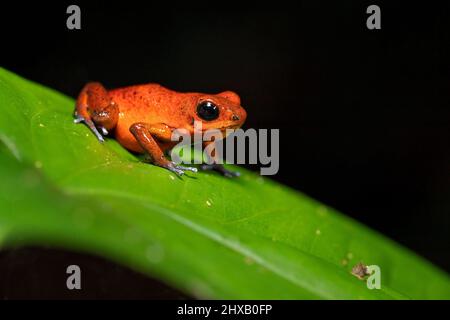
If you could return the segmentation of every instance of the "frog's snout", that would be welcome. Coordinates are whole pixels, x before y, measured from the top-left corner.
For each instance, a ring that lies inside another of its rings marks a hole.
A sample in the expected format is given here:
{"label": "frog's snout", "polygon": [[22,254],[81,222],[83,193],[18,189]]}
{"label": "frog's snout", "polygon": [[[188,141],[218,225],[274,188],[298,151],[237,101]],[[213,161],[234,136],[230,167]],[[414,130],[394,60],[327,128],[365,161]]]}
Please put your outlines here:
{"label": "frog's snout", "polygon": [[245,122],[247,115],[246,111],[242,108],[237,109],[233,110],[231,118],[231,120],[235,122],[240,122],[238,123],[242,124]]}

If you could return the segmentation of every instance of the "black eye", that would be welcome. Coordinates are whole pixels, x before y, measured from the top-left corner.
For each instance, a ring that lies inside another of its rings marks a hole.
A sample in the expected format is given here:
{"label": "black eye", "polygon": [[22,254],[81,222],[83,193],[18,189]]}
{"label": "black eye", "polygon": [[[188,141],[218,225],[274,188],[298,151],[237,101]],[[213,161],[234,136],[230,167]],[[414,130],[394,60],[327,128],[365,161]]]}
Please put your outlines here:
{"label": "black eye", "polygon": [[198,116],[204,120],[210,121],[218,118],[219,114],[219,109],[215,104],[210,101],[202,101],[197,107],[197,112]]}

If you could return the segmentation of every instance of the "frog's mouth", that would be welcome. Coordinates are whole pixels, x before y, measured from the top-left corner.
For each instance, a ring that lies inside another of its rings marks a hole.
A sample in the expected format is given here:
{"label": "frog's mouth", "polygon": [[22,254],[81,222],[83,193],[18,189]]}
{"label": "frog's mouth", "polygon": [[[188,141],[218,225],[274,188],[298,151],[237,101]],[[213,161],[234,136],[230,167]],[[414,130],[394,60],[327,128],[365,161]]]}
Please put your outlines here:
{"label": "frog's mouth", "polygon": [[[235,125],[231,126],[227,126],[219,128],[215,128],[205,129],[200,131],[202,135],[206,134],[204,133],[210,130],[218,131],[223,136],[219,137],[215,137],[220,140],[226,138],[230,135],[233,134],[235,130],[239,129],[242,126],[238,125]],[[196,131],[195,130],[191,133],[194,134],[195,134]]]}
{"label": "frog's mouth", "polygon": [[211,126],[212,127],[202,125],[201,132],[203,133],[210,130],[217,130],[223,132],[224,132],[227,130],[235,130],[240,128],[241,126],[240,124],[232,123],[232,124],[220,126],[221,127]]}
{"label": "frog's mouth", "polygon": [[[220,131],[223,137],[224,138],[228,137],[230,134],[235,133],[233,132],[241,127],[240,125],[232,125],[230,126],[226,126],[219,128],[215,129],[219,131]],[[205,131],[207,131],[206,129]]]}
{"label": "frog's mouth", "polygon": [[232,125],[234,126],[230,126],[222,128],[221,131],[224,137],[225,138],[241,127],[241,125]]}

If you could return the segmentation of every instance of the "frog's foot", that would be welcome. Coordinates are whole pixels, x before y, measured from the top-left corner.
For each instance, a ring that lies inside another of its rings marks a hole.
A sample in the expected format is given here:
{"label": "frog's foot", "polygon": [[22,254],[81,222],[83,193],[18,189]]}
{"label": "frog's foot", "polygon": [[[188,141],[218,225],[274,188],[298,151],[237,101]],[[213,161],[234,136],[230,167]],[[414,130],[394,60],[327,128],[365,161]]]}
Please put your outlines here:
{"label": "frog's foot", "polygon": [[[92,132],[93,132],[100,142],[104,142],[104,138],[103,137],[97,129],[93,121],[88,119],[85,119],[84,117],[77,115],[75,119],[74,118],[74,123],[79,124],[77,123],[82,123],[82,122],[86,124]],[[107,130],[105,128],[101,127],[101,129],[104,135],[108,134]]]}
{"label": "frog's foot", "polygon": [[240,173],[236,171],[231,171],[225,168],[222,164],[219,164],[215,163],[217,164],[204,164],[200,166],[201,170],[212,170],[216,171],[220,173],[224,176],[231,178],[240,176]]}
{"label": "frog's foot", "polygon": [[184,171],[198,172],[198,169],[194,167],[189,167],[178,165],[173,162],[167,162],[169,163],[165,166],[164,167],[180,176],[181,176],[186,172]]}

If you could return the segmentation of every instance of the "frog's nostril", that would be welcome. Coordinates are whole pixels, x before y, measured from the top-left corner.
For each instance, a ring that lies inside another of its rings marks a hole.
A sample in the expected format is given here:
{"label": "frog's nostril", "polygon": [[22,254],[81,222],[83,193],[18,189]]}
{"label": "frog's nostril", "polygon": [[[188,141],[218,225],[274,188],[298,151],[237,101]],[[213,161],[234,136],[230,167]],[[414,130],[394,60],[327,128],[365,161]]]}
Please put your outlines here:
{"label": "frog's nostril", "polygon": [[240,120],[239,116],[238,116],[234,114],[233,113],[232,119],[233,121],[237,121]]}

